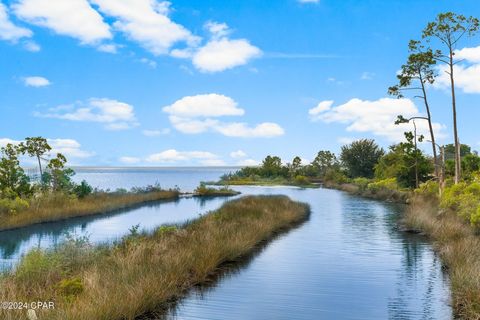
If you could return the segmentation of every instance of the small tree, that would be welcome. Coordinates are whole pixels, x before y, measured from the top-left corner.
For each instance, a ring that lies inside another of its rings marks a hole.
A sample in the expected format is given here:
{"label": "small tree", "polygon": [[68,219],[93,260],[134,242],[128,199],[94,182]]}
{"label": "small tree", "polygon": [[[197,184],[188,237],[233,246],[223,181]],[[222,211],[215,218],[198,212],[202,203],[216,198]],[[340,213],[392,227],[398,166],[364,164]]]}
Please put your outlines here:
{"label": "small tree", "polygon": [[21,152],[18,147],[12,144],[8,144],[0,149],[1,154],[0,163],[0,196],[7,198],[13,198],[27,196],[31,194],[32,190],[29,183],[29,180],[23,169],[20,167],[20,163],[18,157]]}
{"label": "small tree", "polygon": [[421,92],[413,97],[422,98],[428,116],[423,119],[428,120],[432,148],[435,166],[435,173],[437,177],[439,176],[438,171],[439,162],[437,156],[435,137],[433,129],[432,120],[429,102],[427,95],[426,84],[434,84],[436,73],[433,67],[436,63],[436,54],[430,49],[425,50],[425,48],[417,41],[411,40],[409,44],[409,50],[411,53],[409,56],[406,64],[402,65],[400,73],[396,76],[400,82],[396,85],[389,88],[388,93],[402,99],[404,97],[403,92],[407,90],[417,91]]}
{"label": "small tree", "polygon": [[335,154],[329,151],[322,150],[317,153],[317,155],[313,161],[312,164],[318,170],[318,174],[322,177],[325,176],[326,173],[328,169],[338,166],[338,162],[336,157]]}
{"label": "small tree", "polygon": [[384,154],[384,150],[377,145],[374,140],[364,139],[355,141],[348,145],[343,146],[341,149],[341,153],[340,158],[347,171],[352,178],[361,177],[372,178],[374,175],[374,168],[378,161]]}
{"label": "small tree", "polygon": [[[455,145],[453,144],[448,144],[444,146],[446,160],[454,160],[455,158]],[[466,144],[461,144],[460,147],[460,155],[462,158],[473,153],[470,146]]]}
{"label": "small tree", "polygon": [[302,165],[301,160],[302,159],[298,156],[296,156],[292,161],[292,163],[290,167],[290,176],[294,178],[297,174]]}
{"label": "small tree", "polygon": [[263,160],[262,165],[262,175],[266,177],[270,177],[281,176],[283,175],[283,171],[281,159],[277,156],[271,156],[269,155]]}
{"label": "small tree", "polygon": [[422,37],[429,43],[433,39],[437,39],[440,43],[440,45],[446,47],[446,54],[440,50],[435,50],[435,59],[446,64],[448,68],[446,72],[449,76],[451,93],[455,151],[455,183],[459,183],[461,176],[461,166],[460,143],[458,135],[457,120],[457,114],[455,90],[454,66],[457,62],[454,58],[456,48],[460,40],[465,36],[473,36],[478,30],[480,24],[478,19],[473,17],[467,17],[450,12],[439,14],[433,22],[428,23],[426,27],[423,31]]}
{"label": "small tree", "polygon": [[58,153],[57,156],[49,161],[48,166],[49,172],[44,175],[44,180],[46,183],[51,185],[53,191],[61,191],[70,192],[74,186],[70,178],[76,173],[70,168],[65,168],[65,164],[67,163],[67,159],[62,154]]}
{"label": "small tree", "polygon": [[42,179],[43,175],[42,165],[41,161],[43,156],[48,153],[52,149],[45,138],[39,137],[27,137],[24,144],[23,141],[19,146],[19,150],[24,154],[28,154],[29,156],[37,158],[40,174],[40,179]]}
{"label": "small tree", "polygon": [[380,179],[395,178],[400,186],[404,187],[413,188],[418,187],[419,183],[428,180],[429,175],[433,169],[430,161],[415,145],[415,135],[411,132],[405,132],[406,141],[390,147],[390,152],[383,156],[379,161],[375,168],[375,176]]}

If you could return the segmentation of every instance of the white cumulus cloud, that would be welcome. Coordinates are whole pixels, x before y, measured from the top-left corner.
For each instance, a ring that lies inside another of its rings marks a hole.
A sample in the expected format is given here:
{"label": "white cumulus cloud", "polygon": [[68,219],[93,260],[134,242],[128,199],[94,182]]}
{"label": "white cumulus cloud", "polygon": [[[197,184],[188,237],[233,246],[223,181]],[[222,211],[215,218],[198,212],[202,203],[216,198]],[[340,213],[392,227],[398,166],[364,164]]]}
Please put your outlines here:
{"label": "white cumulus cloud", "polygon": [[285,131],[281,126],[275,123],[265,122],[252,127],[248,126],[246,123],[221,123],[214,126],[214,130],[219,132],[226,136],[233,137],[259,137],[268,138],[280,136],[284,135]]}
{"label": "white cumulus cloud", "polygon": [[69,36],[78,39],[83,44],[97,44],[104,40],[113,38],[109,25],[103,21],[102,16],[90,6],[87,0],[20,0],[12,5],[13,10],[18,17],[30,23],[53,30],[57,34]]}
{"label": "white cumulus cloud", "polygon": [[49,109],[47,113],[36,112],[34,115],[39,117],[63,119],[73,121],[94,122],[103,123],[106,129],[113,130],[124,130],[138,125],[134,112],[134,107],[126,103],[111,99],[103,98],[92,98],[86,103],[78,102],[72,105],[67,105]]}
{"label": "white cumulus cloud", "polygon": [[54,155],[58,153],[61,153],[67,157],[67,159],[72,158],[78,158],[82,159],[85,158],[89,158],[95,154],[92,152],[85,151],[81,149],[81,144],[77,141],[73,139],[46,139],[52,148],[50,155]]}
{"label": "white cumulus cloud", "polygon": [[136,42],[155,55],[167,54],[172,46],[179,42],[185,42],[189,45],[195,45],[199,40],[196,36],[192,35],[190,31],[181,25],[174,22],[168,17],[170,4],[168,1],[146,0],[91,0],[92,3],[96,4],[101,12],[108,16],[112,17],[117,20],[113,24],[114,28],[124,33],[127,37]]}
{"label": "white cumulus cloud", "polygon": [[[455,57],[456,63],[454,67],[455,86],[461,89],[464,93],[476,94],[480,93],[480,46],[476,47],[468,47],[455,51]],[[450,68],[445,64],[442,65],[438,66],[439,75],[434,84],[434,87],[440,89],[449,90],[450,86],[450,78],[448,73]]]}
{"label": "white cumulus cloud", "polygon": [[167,163],[183,161],[198,160],[198,159],[203,160],[211,160],[216,159],[219,157],[211,152],[201,151],[178,151],[174,149],[170,149],[157,153],[153,154],[147,157],[145,161],[152,163]]}
{"label": "white cumulus cloud", "polygon": [[[313,112],[312,120],[328,123],[340,123],[345,124],[347,132],[369,132],[375,135],[385,138],[390,141],[397,142],[404,139],[403,132],[413,130],[412,124],[407,124],[395,125],[394,123],[398,115],[402,115],[407,118],[421,115],[418,109],[410,99],[401,99],[383,98],[378,100],[372,101],[357,99],[352,99],[344,104],[332,107],[329,100],[330,107],[322,112]],[[426,120],[416,120],[417,129],[419,134],[429,135],[428,124]],[[444,126],[438,123],[433,123],[434,130],[438,138],[444,137],[443,130]]]}
{"label": "white cumulus cloud", "polygon": [[25,86],[32,87],[45,87],[50,85],[51,83],[47,78],[39,76],[31,76],[23,78]]}
{"label": "white cumulus cloud", "polygon": [[[52,149],[47,156],[50,157],[54,157],[58,153],[65,155],[69,159],[83,159],[91,157],[96,154],[93,152],[86,151],[81,148],[81,144],[77,141],[73,139],[57,138],[48,138],[47,141]],[[10,143],[11,144],[19,144],[23,140],[16,140],[8,138],[0,138],[0,147],[3,147]]]}
{"label": "white cumulus cloud", "polygon": [[315,117],[322,113],[322,112],[326,111],[330,109],[334,102],[335,101],[329,100],[327,101],[323,101],[319,103],[318,104],[317,106],[309,110],[309,114],[311,117]]}
{"label": "white cumulus cloud", "polygon": [[21,27],[15,25],[9,18],[7,8],[4,4],[0,2],[0,39],[9,41],[16,42],[20,39],[25,38],[30,38],[33,34],[31,30]]}
{"label": "white cumulus cloud", "polygon": [[223,71],[247,64],[250,60],[261,56],[262,52],[259,48],[253,45],[246,39],[231,39],[230,36],[232,32],[226,23],[221,23],[210,21],[203,26],[210,33],[210,38],[203,44],[180,49],[175,49],[170,52],[171,56],[178,58],[191,59],[194,66],[202,72],[214,73]]}
{"label": "white cumulus cloud", "polygon": [[235,137],[273,137],[283,135],[284,131],[282,127],[275,123],[267,122],[258,124],[252,127],[245,123],[241,122],[222,122],[217,118],[227,116],[239,116],[244,115],[245,111],[237,106],[239,105],[231,98],[223,95],[215,94],[203,94],[205,95],[188,96],[181,99],[170,105],[163,108],[163,111],[169,114],[169,119],[174,128],[183,133],[192,134],[196,134],[211,131],[220,133],[226,136]]}
{"label": "white cumulus cloud", "polygon": [[204,95],[188,96],[184,97],[169,106],[163,108],[164,112],[180,117],[197,117],[199,116],[206,117],[231,116],[244,115],[244,110],[239,108],[236,102],[232,98],[218,94],[202,94]]}
{"label": "white cumulus cloud", "polygon": [[460,60],[464,59],[470,62],[475,63],[480,63],[480,46],[476,47],[468,47],[458,50],[455,51],[455,57]]}
{"label": "white cumulus cloud", "polygon": [[244,39],[234,40],[223,38],[224,39],[213,40],[209,42],[203,47],[198,50],[193,57],[193,63],[196,68],[203,72],[217,72],[222,71],[246,64],[253,58],[261,56],[261,50],[250,44],[248,40]]}
{"label": "white cumulus cloud", "polygon": [[[455,86],[461,90],[466,93],[480,93],[480,63],[478,64],[475,63],[470,65],[464,64],[459,64],[454,66]],[[439,76],[434,84],[435,88],[445,89],[449,90],[450,86],[450,77],[446,72],[449,67],[445,65],[439,66]]]}

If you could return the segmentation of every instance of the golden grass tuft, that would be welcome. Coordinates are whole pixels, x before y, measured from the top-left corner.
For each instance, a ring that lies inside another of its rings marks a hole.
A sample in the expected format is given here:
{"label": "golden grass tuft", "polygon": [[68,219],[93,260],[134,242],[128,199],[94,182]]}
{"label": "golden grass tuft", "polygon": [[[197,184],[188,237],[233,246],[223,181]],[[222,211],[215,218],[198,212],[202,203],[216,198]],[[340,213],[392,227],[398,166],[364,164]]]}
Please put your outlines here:
{"label": "golden grass tuft", "polygon": [[453,212],[448,211],[440,212],[437,201],[430,199],[426,199],[420,196],[416,196],[407,210],[404,221],[407,227],[415,229],[424,233],[434,241],[434,245],[441,257],[448,270],[450,278],[452,294],[452,303],[456,318],[467,320],[476,320],[480,319],[480,238],[469,225],[466,224],[464,219],[460,218]]}
{"label": "golden grass tuft", "polygon": [[39,223],[61,220],[75,217],[93,215],[104,213],[126,208],[145,203],[155,201],[177,199],[179,196],[179,192],[175,190],[164,190],[141,193],[111,193],[101,192],[93,194],[81,199],[79,199],[74,196],[62,194],[61,193],[45,195],[31,201],[30,206],[24,210],[14,214],[4,214],[0,215],[0,231],[17,228]]}
{"label": "golden grass tuft", "polygon": [[[204,282],[217,272],[222,264],[240,259],[256,248],[261,243],[283,230],[290,228],[306,220],[309,214],[309,209],[307,205],[292,201],[286,196],[250,196],[226,203],[219,209],[195,220],[178,229],[174,227],[161,227],[150,235],[143,234],[133,235],[108,248],[90,247],[84,243],[65,249],[60,252],[42,251],[27,255],[14,272],[0,279],[0,300],[5,301],[20,301],[53,300],[56,304],[55,310],[47,310],[38,312],[39,319],[57,320],[136,319],[145,314],[165,309],[170,302],[182,296],[186,290],[197,284]],[[25,311],[12,311],[0,310],[0,318],[8,320],[25,319]],[[77,253],[73,264],[70,255],[72,250]],[[36,269],[32,267],[36,263],[44,267]],[[75,292],[65,297],[65,292]],[[63,288],[71,284],[72,288]]]}

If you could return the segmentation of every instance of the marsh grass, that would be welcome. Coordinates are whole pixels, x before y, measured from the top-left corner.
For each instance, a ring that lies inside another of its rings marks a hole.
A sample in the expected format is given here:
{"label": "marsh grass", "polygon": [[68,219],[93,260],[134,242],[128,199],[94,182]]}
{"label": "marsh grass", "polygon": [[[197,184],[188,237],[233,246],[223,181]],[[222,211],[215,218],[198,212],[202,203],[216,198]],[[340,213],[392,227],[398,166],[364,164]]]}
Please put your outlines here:
{"label": "marsh grass", "polygon": [[205,184],[206,183],[201,183],[195,190],[194,192],[194,196],[199,197],[220,197],[224,196],[225,197],[234,196],[240,194],[240,192],[234,190],[225,185],[219,188],[210,187]]}
{"label": "marsh grass", "polygon": [[[0,300],[5,301],[22,301],[51,300],[56,302],[55,310],[44,310],[36,313],[40,319],[84,320],[103,319],[140,319],[142,315],[166,308],[190,288],[206,281],[221,269],[224,264],[239,260],[271,237],[308,219],[309,209],[307,205],[295,202],[284,196],[250,196],[226,203],[219,209],[179,227],[171,226],[161,227],[150,235],[136,231],[111,247],[90,247],[87,242],[68,242],[65,247],[51,251],[36,250],[27,255],[13,272],[0,279]],[[0,319],[24,319],[27,311],[12,311],[0,310]]]}
{"label": "marsh grass", "polygon": [[406,203],[411,195],[412,193],[404,190],[392,189],[382,186],[375,186],[374,188],[370,187],[371,183],[365,188],[362,184],[354,183],[342,183],[328,182],[323,185],[327,188],[335,189],[347,192],[351,194],[358,195],[363,197],[372,199],[385,201],[399,203]]}
{"label": "marsh grass", "polygon": [[476,235],[474,229],[466,223],[464,219],[450,211],[441,211],[438,206],[438,201],[424,198],[420,196],[416,196],[407,210],[404,220],[404,222],[408,227],[422,232],[428,236],[434,241],[434,245],[440,255],[443,262],[447,268],[450,278],[452,294],[452,304],[456,318],[467,320],[468,319],[476,320],[480,319],[480,237]]}
{"label": "marsh grass", "polygon": [[80,199],[74,196],[60,193],[51,193],[31,200],[29,206],[23,210],[15,213],[5,213],[0,215],[0,231],[22,227],[33,224],[61,220],[75,217],[100,214],[122,209],[149,202],[164,200],[177,199],[180,193],[176,190],[158,190],[149,192],[99,192]]}

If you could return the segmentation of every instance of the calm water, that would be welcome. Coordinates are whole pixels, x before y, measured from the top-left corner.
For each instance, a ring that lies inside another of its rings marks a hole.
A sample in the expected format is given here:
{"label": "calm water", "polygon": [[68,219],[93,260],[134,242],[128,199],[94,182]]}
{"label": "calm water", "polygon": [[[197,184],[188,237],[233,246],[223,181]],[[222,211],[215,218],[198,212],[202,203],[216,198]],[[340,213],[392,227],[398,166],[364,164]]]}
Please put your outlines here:
{"label": "calm water", "polygon": [[198,186],[201,181],[217,181],[221,175],[238,170],[238,168],[232,167],[221,167],[203,168],[187,167],[185,168],[75,168],[76,174],[73,179],[78,182],[85,180],[89,182],[92,186],[102,189],[107,189],[114,190],[118,188],[123,188],[128,189],[135,187],[159,184],[165,189],[178,187],[183,191],[192,191]]}
{"label": "calm water", "polygon": [[[452,319],[449,297],[448,279],[442,271],[441,264],[431,247],[422,237],[399,232],[395,226],[401,210],[399,206],[358,198],[335,190],[255,187],[237,187],[244,194],[285,194],[296,200],[307,202],[311,205],[312,213],[309,220],[295,229],[274,239],[240,263],[229,267],[208,285],[193,290],[166,314],[167,319],[405,319]],[[88,234],[93,242],[111,241],[126,234],[131,226],[138,224],[147,230],[164,223],[182,222],[219,207],[226,199],[200,201],[196,199],[183,199],[176,202],[159,203],[113,214],[46,224],[0,233],[0,253],[5,267],[12,266],[21,254],[34,247],[50,247],[61,241],[65,233]],[[165,187],[176,185],[193,188],[202,180],[215,180],[228,169],[198,169],[138,170],[110,170],[90,169],[76,176],[102,188],[140,186],[158,182]]]}

